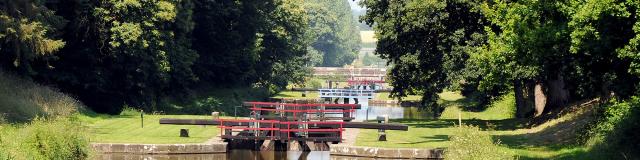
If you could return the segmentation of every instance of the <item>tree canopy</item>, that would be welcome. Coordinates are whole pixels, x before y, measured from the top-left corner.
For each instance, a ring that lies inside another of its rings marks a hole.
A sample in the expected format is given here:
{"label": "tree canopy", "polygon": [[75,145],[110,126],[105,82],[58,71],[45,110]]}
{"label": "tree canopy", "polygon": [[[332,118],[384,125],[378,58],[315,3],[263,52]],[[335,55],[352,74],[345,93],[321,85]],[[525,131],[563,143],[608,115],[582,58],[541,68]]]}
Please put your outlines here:
{"label": "tree canopy", "polygon": [[38,1],[32,0],[20,1],[2,0],[0,5],[0,64],[4,70],[12,70],[43,83],[57,86],[66,92],[72,93],[94,110],[100,112],[118,113],[124,104],[149,110],[158,110],[166,96],[179,97],[200,86],[228,87],[233,86],[264,87],[274,91],[282,89],[289,83],[300,83],[309,71],[305,64],[312,56],[308,55],[309,37],[309,18],[301,0],[256,0],[252,1],[224,0],[219,1],[203,0],[104,0]]}
{"label": "tree canopy", "polygon": [[459,66],[468,56],[467,52],[474,46],[478,45],[483,38],[485,22],[476,2],[466,1],[443,1],[427,0],[391,1],[363,0],[360,5],[365,6],[368,10],[361,20],[372,26],[378,37],[376,54],[388,60],[392,67],[389,74],[390,80],[393,87],[392,96],[403,97],[409,94],[421,94],[423,105],[428,106],[435,110],[440,110],[436,104],[437,94],[450,84],[456,81],[453,77],[457,77],[463,66]]}
{"label": "tree canopy", "polygon": [[436,94],[446,89],[460,89],[466,95],[484,102],[489,101],[493,98],[511,92],[515,92],[518,109],[518,116],[525,117],[533,114],[533,101],[537,98],[534,93],[541,92],[546,98],[546,109],[558,107],[577,100],[596,97],[628,97],[638,92],[638,41],[640,33],[638,2],[627,0],[595,1],[573,0],[551,1],[532,1],[528,0],[516,1],[501,0],[495,1],[469,0],[439,1],[431,0],[387,1],[365,0],[360,3],[367,8],[367,14],[360,19],[372,26],[379,39],[376,54],[390,61],[391,67],[390,78],[394,87],[392,95],[398,97],[408,94],[421,94],[424,106],[435,106]]}

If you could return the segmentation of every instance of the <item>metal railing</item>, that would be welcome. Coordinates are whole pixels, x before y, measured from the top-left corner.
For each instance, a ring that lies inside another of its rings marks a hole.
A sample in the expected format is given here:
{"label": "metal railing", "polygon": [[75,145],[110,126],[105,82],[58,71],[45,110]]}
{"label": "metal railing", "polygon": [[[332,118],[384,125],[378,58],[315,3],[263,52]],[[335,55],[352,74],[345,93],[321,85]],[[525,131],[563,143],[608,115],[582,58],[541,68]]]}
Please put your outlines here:
{"label": "metal railing", "polygon": [[360,89],[319,89],[319,94],[320,98],[373,98],[375,90],[371,90],[367,89],[366,90]]}

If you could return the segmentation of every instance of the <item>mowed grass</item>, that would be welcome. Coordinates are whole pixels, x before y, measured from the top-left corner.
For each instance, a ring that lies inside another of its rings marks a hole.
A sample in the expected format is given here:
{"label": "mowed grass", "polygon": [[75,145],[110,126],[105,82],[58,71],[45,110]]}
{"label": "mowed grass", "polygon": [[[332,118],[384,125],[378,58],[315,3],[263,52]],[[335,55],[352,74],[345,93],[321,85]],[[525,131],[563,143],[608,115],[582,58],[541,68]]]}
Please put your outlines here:
{"label": "mowed grass", "polygon": [[308,91],[306,97],[304,97],[301,95],[305,92],[303,91],[282,91],[280,92],[271,98],[276,98],[295,99],[318,99],[319,97],[318,92],[316,91]]}
{"label": "mowed grass", "polygon": [[498,120],[509,119],[514,118],[515,112],[515,99],[513,94],[509,94],[500,98],[494,102],[487,108],[483,111],[479,112],[467,111],[463,111],[463,107],[469,103],[466,103],[461,95],[455,92],[445,92],[439,95],[441,96],[440,104],[444,104],[447,105],[440,118],[443,119],[458,119],[458,114],[460,114],[462,119],[469,119],[492,120]]}
{"label": "mowed grass", "polygon": [[442,148],[448,146],[448,137],[451,132],[453,132],[453,123],[445,121],[433,121],[411,120],[392,120],[392,123],[401,123],[409,125],[409,131],[386,131],[387,137],[387,141],[378,141],[378,130],[366,129],[361,129],[356,142],[356,146],[384,147],[382,148]]}
{"label": "mowed grass", "polygon": [[449,138],[458,128],[458,113],[460,113],[463,123],[469,125],[476,126],[493,137],[495,141],[501,141],[498,149],[514,153],[520,159],[599,159],[597,158],[584,156],[589,149],[568,141],[575,140],[575,126],[587,124],[581,119],[586,119],[583,112],[577,112],[563,116],[533,128],[525,127],[527,120],[513,118],[515,106],[513,93],[506,95],[493,102],[487,109],[475,112],[462,109],[469,104],[463,96],[456,92],[442,92],[438,103],[446,107],[439,119],[410,119],[392,120],[392,123],[400,123],[409,125],[409,131],[387,131],[387,141],[381,142],[377,140],[378,130],[361,129],[356,142],[356,146],[365,146],[389,148],[446,148],[451,145]]}
{"label": "mowed grass", "polygon": [[[159,119],[164,118],[204,119],[211,119],[211,116],[189,115],[144,115],[144,128],[142,128],[140,114],[136,115],[119,115],[115,116],[101,115],[88,116],[84,115],[80,117],[80,119],[88,129],[90,133],[90,142],[107,143],[133,143],[156,144],[183,143],[202,143],[212,138],[216,138],[220,131],[216,126],[176,125],[159,124]],[[189,129],[189,137],[179,137],[179,133],[180,129]]]}
{"label": "mowed grass", "polygon": [[[377,141],[377,130],[361,130],[357,140],[356,144],[362,146],[405,148],[444,148],[449,145],[448,138],[455,130],[455,125],[457,124],[458,112],[462,112],[464,123],[469,124],[481,124],[482,122],[475,119],[482,118],[487,119],[489,123],[504,119],[510,116],[508,112],[495,112],[502,110],[509,110],[514,107],[507,104],[511,97],[506,97],[489,107],[490,108],[482,112],[468,112],[460,110],[458,106],[463,105],[464,97],[456,92],[444,92],[439,94],[440,99],[438,103],[446,107],[440,119],[396,120],[392,120],[393,123],[400,123],[409,125],[409,131],[387,131],[387,141],[383,142]],[[419,100],[420,96],[411,96],[412,99]]]}

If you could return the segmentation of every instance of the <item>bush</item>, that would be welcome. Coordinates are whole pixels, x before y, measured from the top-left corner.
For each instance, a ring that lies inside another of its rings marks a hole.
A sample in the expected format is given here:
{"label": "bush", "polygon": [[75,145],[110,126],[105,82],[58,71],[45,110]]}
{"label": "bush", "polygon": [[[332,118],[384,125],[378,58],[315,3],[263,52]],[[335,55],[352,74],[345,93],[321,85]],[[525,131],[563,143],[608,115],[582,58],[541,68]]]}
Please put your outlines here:
{"label": "bush", "polygon": [[315,79],[311,79],[307,81],[305,87],[314,88],[314,89],[318,89],[322,88],[322,84],[324,83],[321,79],[317,79],[313,78]]}
{"label": "bush", "polygon": [[587,141],[587,145],[593,147],[598,152],[607,153],[611,153],[611,156],[622,156],[616,158],[627,159],[630,157],[640,157],[640,153],[636,151],[640,146],[640,97],[635,96],[630,99],[625,101],[613,99],[606,105],[601,106],[599,110],[600,114],[595,125],[591,127],[588,133],[589,137]]}
{"label": "bush", "polygon": [[136,109],[131,107],[127,105],[126,104],[123,108],[123,109],[120,113],[121,116],[140,116],[141,112],[139,109]]}
{"label": "bush", "polygon": [[481,160],[494,159],[498,160],[515,159],[514,154],[506,150],[499,147],[501,141],[494,142],[492,136],[486,133],[481,131],[478,127],[472,126],[468,126],[464,125],[457,129],[450,137],[451,144],[445,151],[444,157],[447,159],[458,160]]}
{"label": "bush", "polygon": [[88,159],[90,154],[88,140],[83,130],[78,123],[66,118],[61,118],[54,120],[46,120],[41,118],[37,118],[30,123],[18,126],[4,125],[0,127],[0,160],[9,159],[41,159],[64,160],[73,160]]}
{"label": "bush", "polygon": [[213,111],[216,111],[223,112],[222,103],[222,101],[216,98],[212,97],[207,97],[209,98],[199,100],[195,102],[195,104],[190,107],[184,109],[185,112],[191,114],[209,114]]}

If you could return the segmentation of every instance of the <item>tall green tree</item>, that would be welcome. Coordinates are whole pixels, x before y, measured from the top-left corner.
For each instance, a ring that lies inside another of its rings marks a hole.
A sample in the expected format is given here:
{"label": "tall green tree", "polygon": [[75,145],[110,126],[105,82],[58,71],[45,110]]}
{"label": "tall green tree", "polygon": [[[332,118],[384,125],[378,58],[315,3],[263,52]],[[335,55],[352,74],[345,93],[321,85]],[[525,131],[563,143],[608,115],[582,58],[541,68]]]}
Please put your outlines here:
{"label": "tall green tree", "polygon": [[[586,98],[599,97],[608,97],[613,93],[618,96],[627,97],[634,93],[639,79],[628,72],[630,64],[629,60],[621,59],[618,55],[625,57],[623,53],[626,48],[632,48],[634,34],[633,27],[638,18],[631,14],[637,11],[634,6],[625,1],[566,1],[498,1],[485,3],[484,11],[492,25],[488,29],[489,34],[488,43],[472,55],[468,65],[477,67],[469,67],[469,80],[477,80],[476,86],[479,91],[489,95],[500,95],[512,89],[515,91],[519,117],[530,116],[533,111],[534,99],[543,98],[546,103],[536,107],[538,114],[549,111],[554,108],[564,106],[569,102]],[[539,91],[544,97],[534,96],[534,86],[543,89]]]}
{"label": "tall green tree", "polygon": [[222,1],[196,1],[195,15],[194,46],[200,56],[196,64],[196,71],[204,83],[218,83],[245,86],[256,84],[274,89],[285,87],[288,82],[300,81],[308,72],[303,62],[307,61],[309,57],[306,50],[308,45],[306,34],[308,22],[306,14],[302,8],[300,0],[275,0],[265,1],[261,0],[247,1],[226,0]]}
{"label": "tall green tree", "polygon": [[33,68],[33,63],[36,59],[46,63],[54,57],[53,54],[65,46],[65,42],[60,39],[60,35],[58,31],[65,25],[65,20],[46,7],[42,1],[28,0],[15,1],[13,0],[2,0],[0,3],[0,63],[4,68],[16,70],[22,74],[31,75],[37,74]]}
{"label": "tall green tree", "polygon": [[193,4],[189,1],[156,0],[152,1],[108,1],[76,0],[75,1],[53,2],[48,5],[64,17],[69,19],[69,23],[65,28],[63,38],[70,44],[63,48],[58,55],[58,60],[51,63],[52,69],[42,70],[43,74],[36,76],[43,81],[57,85],[65,91],[75,94],[90,107],[98,112],[118,113],[124,104],[149,110],[157,110],[163,97],[169,95],[177,95],[186,90],[190,83],[194,82],[196,78],[191,69],[197,55],[191,48],[191,32],[193,25],[191,18]]}
{"label": "tall green tree", "polygon": [[418,0],[402,1],[387,1],[365,0],[360,3],[368,9],[366,15],[360,19],[373,27],[378,37],[376,54],[383,58],[388,60],[392,67],[389,74],[391,85],[394,87],[391,96],[402,97],[408,94],[421,94],[423,105],[432,109],[437,113],[442,109],[436,104],[437,94],[456,79],[455,72],[459,72],[463,66],[461,66],[468,56],[465,54],[471,50],[470,46],[482,44],[484,29],[484,20],[477,1],[453,1]]}
{"label": "tall green tree", "polygon": [[98,41],[104,45],[106,55],[105,60],[109,60],[111,64],[108,69],[112,71],[105,73],[110,76],[110,80],[119,79],[116,84],[109,87],[117,87],[122,89],[117,90],[121,96],[126,96],[125,102],[133,106],[140,106],[152,111],[160,98],[165,95],[174,74],[174,81],[187,81],[193,76],[189,69],[197,55],[187,47],[189,42],[184,36],[190,33],[190,25],[183,22],[188,21],[189,15],[180,18],[186,18],[180,24],[176,24],[179,9],[188,10],[182,5],[177,5],[181,1],[161,0],[153,1],[101,1],[93,12],[99,26],[98,34],[104,37]]}

